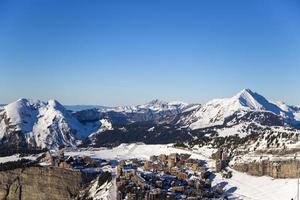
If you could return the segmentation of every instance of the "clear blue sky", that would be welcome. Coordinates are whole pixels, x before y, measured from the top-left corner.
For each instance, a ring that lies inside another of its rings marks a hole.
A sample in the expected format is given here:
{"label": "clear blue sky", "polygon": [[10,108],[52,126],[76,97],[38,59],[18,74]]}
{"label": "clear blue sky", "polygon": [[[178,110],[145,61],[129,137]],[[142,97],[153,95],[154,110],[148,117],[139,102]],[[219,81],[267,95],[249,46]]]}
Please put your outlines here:
{"label": "clear blue sky", "polygon": [[7,103],[23,97],[46,100],[55,98],[65,104],[131,105],[145,102],[155,98],[166,100],[179,100],[189,102],[204,102],[212,98],[231,96],[243,88],[250,88],[272,99],[282,100],[290,104],[300,104],[300,1],[294,0],[234,0],[190,0],[186,1],[166,0],[160,1],[152,0],[120,1],[108,0],[88,1],[38,0],[34,1],[24,0],[0,0],[0,103]]}

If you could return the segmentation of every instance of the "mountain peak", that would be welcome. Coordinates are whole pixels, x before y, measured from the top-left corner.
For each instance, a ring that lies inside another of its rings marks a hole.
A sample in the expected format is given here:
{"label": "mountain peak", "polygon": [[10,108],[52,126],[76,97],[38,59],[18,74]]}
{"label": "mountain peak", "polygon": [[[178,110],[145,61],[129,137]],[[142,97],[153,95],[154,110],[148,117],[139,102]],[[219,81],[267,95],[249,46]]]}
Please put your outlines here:
{"label": "mountain peak", "polygon": [[42,102],[38,100],[34,100],[29,98],[21,98],[16,101],[9,104],[15,104],[24,105],[22,106],[27,105],[35,105],[42,104]]}
{"label": "mountain peak", "polygon": [[237,96],[252,95],[256,93],[254,92],[250,89],[248,88],[244,88],[246,89],[242,89],[239,93],[238,92],[236,96]]}
{"label": "mountain peak", "polygon": [[60,104],[57,100],[53,99],[52,99],[48,101],[48,105],[54,108],[56,108],[60,110],[64,109],[63,110],[65,109],[62,104]]}
{"label": "mountain peak", "polygon": [[263,109],[265,105],[269,103],[267,99],[266,99],[262,96],[257,93],[252,91],[253,90],[247,89],[243,89],[243,90],[238,93],[238,94],[233,97],[234,100],[239,102],[242,106],[250,108],[250,109],[259,110]]}
{"label": "mountain peak", "polygon": [[6,110],[19,110],[27,108],[25,107],[29,107],[31,106],[36,108],[41,106],[44,105],[44,102],[38,100],[34,100],[26,98],[21,98],[17,100],[9,104],[8,104],[5,106]]}
{"label": "mountain peak", "polygon": [[162,100],[156,99],[154,99],[149,102],[145,104],[150,105],[161,105],[166,104],[168,103]]}
{"label": "mountain peak", "polygon": [[21,98],[19,99],[15,102],[19,102],[22,103],[20,102],[26,103],[32,101],[32,100],[25,98]]}

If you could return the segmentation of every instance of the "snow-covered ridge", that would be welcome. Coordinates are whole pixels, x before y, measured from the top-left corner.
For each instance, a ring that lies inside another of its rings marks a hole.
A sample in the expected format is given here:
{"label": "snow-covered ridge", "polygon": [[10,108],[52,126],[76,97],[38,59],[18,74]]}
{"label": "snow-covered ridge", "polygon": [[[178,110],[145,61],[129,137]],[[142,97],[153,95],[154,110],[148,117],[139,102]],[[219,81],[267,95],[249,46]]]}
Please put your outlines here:
{"label": "snow-covered ridge", "polygon": [[8,135],[17,137],[18,132],[22,134],[26,140],[26,142],[29,146],[42,148],[46,147],[67,146],[75,146],[75,136],[80,137],[83,130],[82,126],[77,119],[72,116],[60,103],[55,100],[49,100],[48,102],[36,101],[28,99],[20,99],[15,102],[6,105],[0,114],[0,134],[1,138]]}
{"label": "snow-covered ridge", "polygon": [[128,113],[137,112],[146,112],[150,110],[150,111],[154,112],[158,112],[174,110],[179,111],[184,108],[188,106],[189,104],[182,102],[177,101],[169,102],[164,101],[157,99],[155,99],[147,103],[135,106],[124,106],[102,109],[104,111],[109,111],[124,112]]}

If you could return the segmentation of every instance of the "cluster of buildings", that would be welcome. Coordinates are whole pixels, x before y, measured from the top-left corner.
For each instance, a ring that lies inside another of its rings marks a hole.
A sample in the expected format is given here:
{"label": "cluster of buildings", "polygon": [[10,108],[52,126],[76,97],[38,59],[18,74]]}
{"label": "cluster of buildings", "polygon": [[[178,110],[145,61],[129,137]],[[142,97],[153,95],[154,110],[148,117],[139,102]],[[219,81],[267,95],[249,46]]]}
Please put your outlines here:
{"label": "cluster of buildings", "polygon": [[135,160],[122,160],[117,167],[116,175],[117,193],[117,199],[120,200],[124,199],[131,200],[143,200],[180,199],[195,200],[209,198],[216,198],[220,196],[222,192],[221,190],[212,189],[210,180],[209,179],[211,173],[207,170],[200,160],[190,158],[190,154],[180,154],[174,153],[169,155],[162,154],[158,156],[151,156],[149,160],[144,161],[133,159]]}
{"label": "cluster of buildings", "polygon": [[54,154],[49,151],[47,151],[44,155],[43,154],[39,160],[40,164],[43,165],[51,166],[56,167],[67,169],[80,169],[78,170],[89,168],[99,168],[100,166],[100,162],[96,161],[96,160],[89,157],[88,156],[80,157],[65,156],[63,151],[61,149]]}

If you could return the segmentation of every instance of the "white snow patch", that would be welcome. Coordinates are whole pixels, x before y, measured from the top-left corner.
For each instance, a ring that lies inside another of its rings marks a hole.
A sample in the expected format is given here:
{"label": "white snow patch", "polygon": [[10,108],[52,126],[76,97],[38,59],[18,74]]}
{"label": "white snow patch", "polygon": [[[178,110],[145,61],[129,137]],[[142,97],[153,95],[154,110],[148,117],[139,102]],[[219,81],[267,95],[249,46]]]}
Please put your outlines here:
{"label": "white snow patch", "polygon": [[36,160],[39,155],[33,155],[22,157],[20,157],[20,154],[16,154],[11,156],[0,157],[0,163],[3,163],[11,161],[15,161],[23,159]]}

